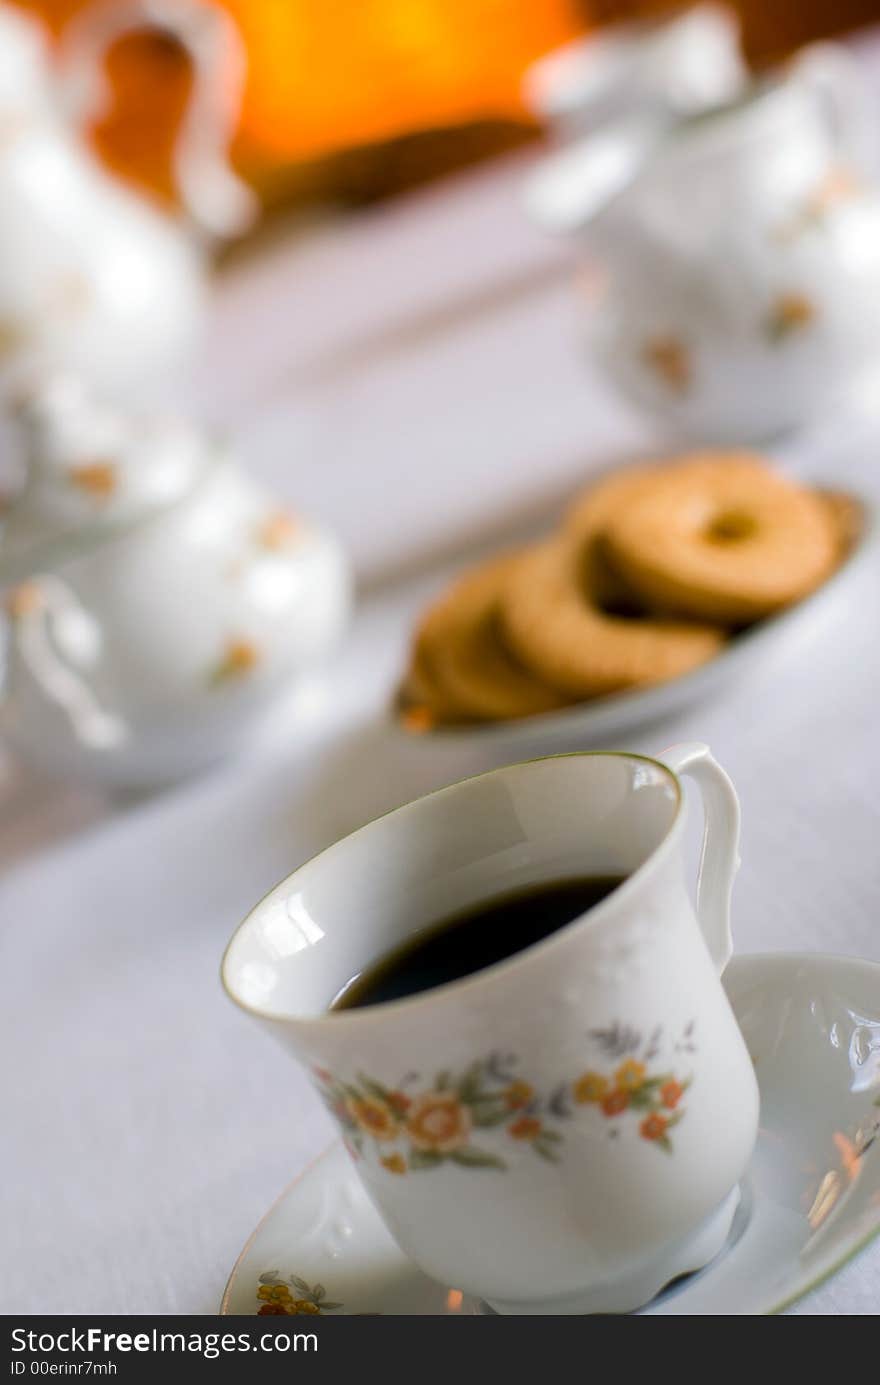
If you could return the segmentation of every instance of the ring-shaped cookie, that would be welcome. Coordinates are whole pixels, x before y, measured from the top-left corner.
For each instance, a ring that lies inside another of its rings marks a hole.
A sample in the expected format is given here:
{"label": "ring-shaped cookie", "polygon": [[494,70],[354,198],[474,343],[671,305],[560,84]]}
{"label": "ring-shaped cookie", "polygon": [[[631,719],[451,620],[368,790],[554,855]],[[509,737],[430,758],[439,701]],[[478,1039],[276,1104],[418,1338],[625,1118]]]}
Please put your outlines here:
{"label": "ring-shaped cookie", "polygon": [[489,561],[462,576],[426,613],[416,633],[413,671],[435,684],[443,703],[437,708],[438,720],[449,720],[453,709],[459,719],[499,719],[518,718],[555,710],[566,704],[566,698],[517,661],[500,639],[498,610],[501,592],[522,559],[519,554],[507,554]]}
{"label": "ring-shaped cookie", "polygon": [[725,631],[711,625],[652,618],[642,615],[625,617],[608,613],[601,605],[604,582],[592,539],[566,534],[531,550],[509,575],[500,607],[506,639],[519,659],[539,677],[570,696],[590,697],[667,680],[688,672],[713,657],[724,643]]}
{"label": "ring-shaped cookie", "polygon": [[839,537],[832,515],[819,496],[790,482],[748,453],[691,457],[655,475],[607,520],[604,540],[612,563],[625,582],[646,603],[687,617],[740,625],[762,618],[806,596],[830,574],[839,559]]}
{"label": "ring-shaped cookie", "polygon": [[599,477],[572,501],[565,516],[563,526],[564,532],[574,538],[585,540],[592,538],[603,530],[611,518],[621,512],[661,471],[656,464],[630,466]]}

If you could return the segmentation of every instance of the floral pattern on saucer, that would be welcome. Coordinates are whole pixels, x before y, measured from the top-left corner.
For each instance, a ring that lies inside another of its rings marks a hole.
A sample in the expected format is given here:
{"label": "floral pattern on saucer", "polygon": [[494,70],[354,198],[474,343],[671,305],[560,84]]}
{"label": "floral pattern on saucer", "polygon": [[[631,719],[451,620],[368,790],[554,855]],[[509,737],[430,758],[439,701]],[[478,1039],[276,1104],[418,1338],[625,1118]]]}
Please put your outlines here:
{"label": "floral pattern on saucer", "polygon": [[300,1277],[292,1274],[287,1281],[281,1277],[277,1270],[272,1270],[260,1275],[256,1296],[261,1305],[257,1311],[258,1315],[320,1315],[344,1308],[342,1302],[327,1300],[325,1287],[320,1284],[310,1285]]}
{"label": "floral pattern on saucer", "polygon": [[[606,1029],[590,1031],[591,1041],[607,1058],[620,1060],[608,1072],[591,1067],[544,1095],[518,1074],[516,1055],[493,1053],[474,1062],[462,1072],[442,1071],[425,1083],[418,1073],[408,1073],[394,1089],[363,1073],[346,1082],[323,1068],[313,1068],[313,1076],[327,1108],[341,1126],[351,1155],[358,1160],[370,1147],[387,1173],[400,1176],[450,1163],[471,1169],[507,1170],[507,1160],[490,1131],[527,1147],[547,1162],[559,1162],[564,1137],[559,1124],[583,1116],[583,1108],[592,1107],[612,1124],[608,1134],[617,1137],[619,1117],[638,1116],[638,1136],[669,1154],[674,1150],[669,1132],[684,1118],[682,1102],[691,1082],[670,1070],[652,1071],[650,1065],[657,1056],[663,1031],[658,1027],[644,1041],[641,1033],[627,1025],[615,1024]],[[676,1052],[695,1052],[692,1022],[674,1047]],[[484,1130],[494,1148],[481,1143]]]}

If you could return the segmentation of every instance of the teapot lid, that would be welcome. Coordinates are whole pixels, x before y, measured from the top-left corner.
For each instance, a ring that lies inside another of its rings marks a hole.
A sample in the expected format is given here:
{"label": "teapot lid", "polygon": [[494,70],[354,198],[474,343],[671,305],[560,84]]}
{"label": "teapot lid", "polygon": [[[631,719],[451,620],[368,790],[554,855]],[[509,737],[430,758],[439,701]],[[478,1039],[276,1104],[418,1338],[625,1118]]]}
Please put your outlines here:
{"label": "teapot lid", "polygon": [[217,457],[216,447],[188,423],[159,416],[137,417],[95,401],[78,379],[56,378],[20,403],[18,413],[25,440],[25,477],[23,486],[6,513],[0,535],[0,583],[17,582],[46,571],[126,531],[188,495]]}

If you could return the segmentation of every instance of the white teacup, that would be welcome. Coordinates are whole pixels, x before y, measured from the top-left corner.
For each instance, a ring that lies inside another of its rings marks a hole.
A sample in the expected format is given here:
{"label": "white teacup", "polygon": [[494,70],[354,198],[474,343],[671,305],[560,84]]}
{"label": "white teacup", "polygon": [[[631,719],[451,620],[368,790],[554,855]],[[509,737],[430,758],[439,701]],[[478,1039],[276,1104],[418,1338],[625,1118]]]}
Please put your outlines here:
{"label": "white teacup", "polygon": [[[231,997],[266,1024],[310,1069],[319,1091],[341,1125],[366,1187],[402,1247],[429,1274],[484,1298],[504,1313],[621,1312],[646,1303],[673,1277],[706,1264],[724,1244],[757,1130],[758,1091],[750,1059],[718,977],[731,953],[728,900],[738,861],[739,807],[731,782],[702,744],[665,751],[663,761],[622,753],[569,754],[514,765],[448,787],[388,814],[327,849],[277,886],[244,921],[225,953],[222,978]],[[593,875],[627,877],[603,902],[541,942],[485,970],[399,1001],[328,1013],[328,1006],[347,980],[421,928],[490,898],[541,882]],[[685,810],[681,773],[693,774],[703,792],[706,826],[695,914],[686,889],[682,853]]]}

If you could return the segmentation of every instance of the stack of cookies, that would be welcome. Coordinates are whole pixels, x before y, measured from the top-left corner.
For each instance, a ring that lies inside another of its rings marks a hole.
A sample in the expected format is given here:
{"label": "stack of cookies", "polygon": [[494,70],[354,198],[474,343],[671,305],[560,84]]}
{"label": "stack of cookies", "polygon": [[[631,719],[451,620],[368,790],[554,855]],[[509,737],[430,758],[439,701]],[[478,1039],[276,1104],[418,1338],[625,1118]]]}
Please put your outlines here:
{"label": "stack of cookies", "polygon": [[677,677],[712,659],[735,633],[797,601],[818,587],[838,565],[852,537],[851,507],[785,479],[758,456],[738,453],[701,453],[663,463],[624,469],[595,483],[573,503],[559,530],[536,546],[497,557],[465,573],[426,611],[415,633],[410,664],[399,698],[401,718],[410,730],[428,730],[437,725],[525,717]]}

